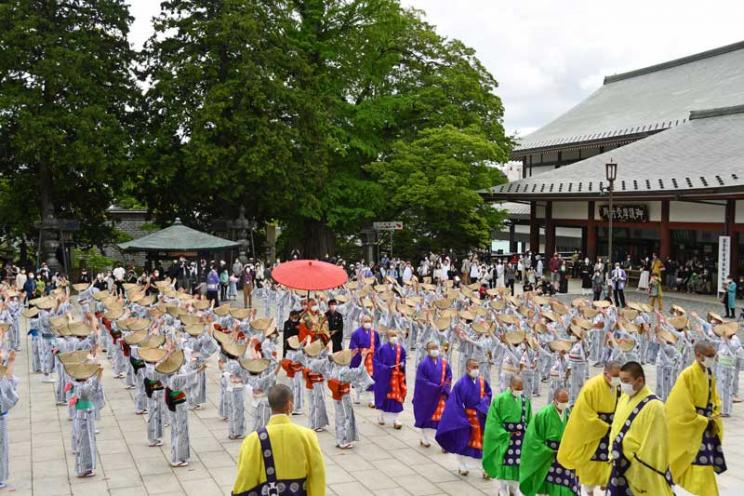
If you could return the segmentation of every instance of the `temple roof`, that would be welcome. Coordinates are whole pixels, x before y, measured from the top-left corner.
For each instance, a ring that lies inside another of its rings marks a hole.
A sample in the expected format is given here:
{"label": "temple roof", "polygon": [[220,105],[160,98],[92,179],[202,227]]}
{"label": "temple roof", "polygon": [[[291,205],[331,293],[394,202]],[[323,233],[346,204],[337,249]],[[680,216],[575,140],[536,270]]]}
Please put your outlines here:
{"label": "temple roof", "polygon": [[560,149],[596,142],[626,141],[686,123],[689,112],[697,109],[726,107],[744,103],[744,41],[711,50],[626,73],[606,77],[603,85],[586,99],[543,127],[519,140],[513,156],[522,156],[533,150]]}
{"label": "temple roof", "polygon": [[485,195],[493,200],[562,199],[588,199],[601,196],[606,183],[604,164],[614,160],[618,165],[617,178],[614,188],[614,195],[628,197],[670,197],[704,195],[714,196],[744,190],[744,105],[691,112],[679,126],[602,154],[528,178],[491,188]]}
{"label": "temple roof", "polygon": [[177,218],[171,226],[131,241],[119,244],[120,249],[126,251],[147,251],[170,252],[199,251],[209,251],[227,249],[238,246],[239,243],[225,239],[187,227],[181,223],[180,219]]}

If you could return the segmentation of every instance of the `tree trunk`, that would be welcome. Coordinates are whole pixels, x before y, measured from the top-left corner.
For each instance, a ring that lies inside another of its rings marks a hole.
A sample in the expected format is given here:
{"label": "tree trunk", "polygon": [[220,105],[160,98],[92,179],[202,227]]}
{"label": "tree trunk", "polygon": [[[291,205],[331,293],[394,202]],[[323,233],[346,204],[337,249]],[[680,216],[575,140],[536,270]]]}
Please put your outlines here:
{"label": "tree trunk", "polygon": [[303,234],[299,248],[302,258],[313,259],[322,259],[327,255],[331,256],[335,255],[336,249],[335,237],[332,231],[321,221],[306,221],[303,225]]}

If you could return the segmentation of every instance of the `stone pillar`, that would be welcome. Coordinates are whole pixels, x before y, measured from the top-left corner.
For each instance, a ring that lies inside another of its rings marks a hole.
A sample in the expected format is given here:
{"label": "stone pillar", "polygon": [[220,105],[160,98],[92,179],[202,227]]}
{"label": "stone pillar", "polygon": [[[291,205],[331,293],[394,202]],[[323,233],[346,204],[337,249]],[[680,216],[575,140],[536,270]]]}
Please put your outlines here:
{"label": "stone pillar", "polygon": [[664,260],[671,255],[671,232],[669,226],[669,222],[670,204],[668,200],[661,200],[661,215],[659,231],[660,241],[660,250],[659,257]]}
{"label": "stone pillar", "polygon": [[534,200],[530,204],[530,227],[529,246],[529,250],[534,254],[539,253],[540,249],[540,229],[537,216],[537,204]]}
{"label": "stone pillar", "polygon": [[278,234],[278,229],[276,224],[267,223],[265,227],[266,231],[266,253],[267,259],[269,264],[273,264],[276,259],[276,245]]}

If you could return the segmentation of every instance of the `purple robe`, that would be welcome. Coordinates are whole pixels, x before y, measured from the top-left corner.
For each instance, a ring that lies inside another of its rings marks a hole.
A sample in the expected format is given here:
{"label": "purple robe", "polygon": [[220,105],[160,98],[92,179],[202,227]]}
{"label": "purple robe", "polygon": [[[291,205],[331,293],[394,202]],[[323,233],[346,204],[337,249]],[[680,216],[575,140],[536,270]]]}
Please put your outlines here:
{"label": "purple robe", "polygon": [[441,395],[449,396],[451,388],[452,372],[448,361],[446,365],[444,384],[441,384],[443,359],[441,357],[435,360],[427,356],[422,360],[417,369],[415,383],[413,402],[415,421],[415,427],[422,428],[436,429],[440,423],[431,419],[436,409]]}
{"label": "purple robe", "polygon": [[394,346],[386,343],[375,350],[374,362],[374,386],[375,408],[386,412],[397,413],[402,411],[403,407],[402,403],[392,399],[388,399],[387,395],[390,391],[390,385],[392,373],[396,365],[397,346],[400,346],[400,364],[401,369],[405,374],[405,367],[406,353],[404,348],[400,345]]}
{"label": "purple robe", "polygon": [[480,459],[482,455],[482,449],[476,449],[468,446],[470,438],[471,428],[465,409],[472,408],[477,411],[482,433],[485,429],[485,421],[490,405],[492,395],[490,386],[486,380],[485,385],[485,394],[483,398],[480,397],[480,380],[465,376],[457,381],[447,401],[435,438],[439,445],[448,452]]}
{"label": "purple robe", "polygon": [[[350,350],[359,349],[368,349],[370,346],[370,336],[374,333],[375,352],[382,345],[379,334],[378,332],[371,329],[369,331],[360,326],[358,329],[353,332],[350,340],[349,347]],[[350,365],[351,368],[356,368],[360,366],[362,359],[361,353],[353,355]],[[369,386],[366,391],[371,391],[374,386]],[[369,375],[374,376],[374,359],[373,362],[373,372]]]}

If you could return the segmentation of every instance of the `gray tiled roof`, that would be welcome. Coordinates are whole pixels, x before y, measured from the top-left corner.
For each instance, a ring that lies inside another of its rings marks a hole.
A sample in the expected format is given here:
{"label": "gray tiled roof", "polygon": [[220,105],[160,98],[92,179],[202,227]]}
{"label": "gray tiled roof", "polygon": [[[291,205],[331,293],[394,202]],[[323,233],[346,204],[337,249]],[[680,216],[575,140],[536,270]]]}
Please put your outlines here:
{"label": "gray tiled roof", "polygon": [[660,195],[681,195],[717,193],[733,190],[744,191],[744,105],[733,107],[692,112],[684,124],[588,159],[525,179],[497,186],[491,189],[489,197],[501,200],[555,197],[560,198],[574,197],[578,198],[597,197],[606,184],[604,164],[613,159],[619,166],[614,190],[616,195],[634,196]]}
{"label": "gray tiled roof", "polygon": [[166,228],[131,241],[119,244],[120,249],[126,251],[157,251],[168,252],[221,250],[238,246],[238,243],[192,229],[182,224],[177,217],[174,224]]}
{"label": "gray tiled roof", "polygon": [[650,67],[605,78],[604,85],[583,101],[545,126],[519,140],[515,155],[530,149],[561,147],[576,143],[598,140],[615,139],[653,132],[683,124],[691,110],[732,106],[744,102],[744,41]]}

